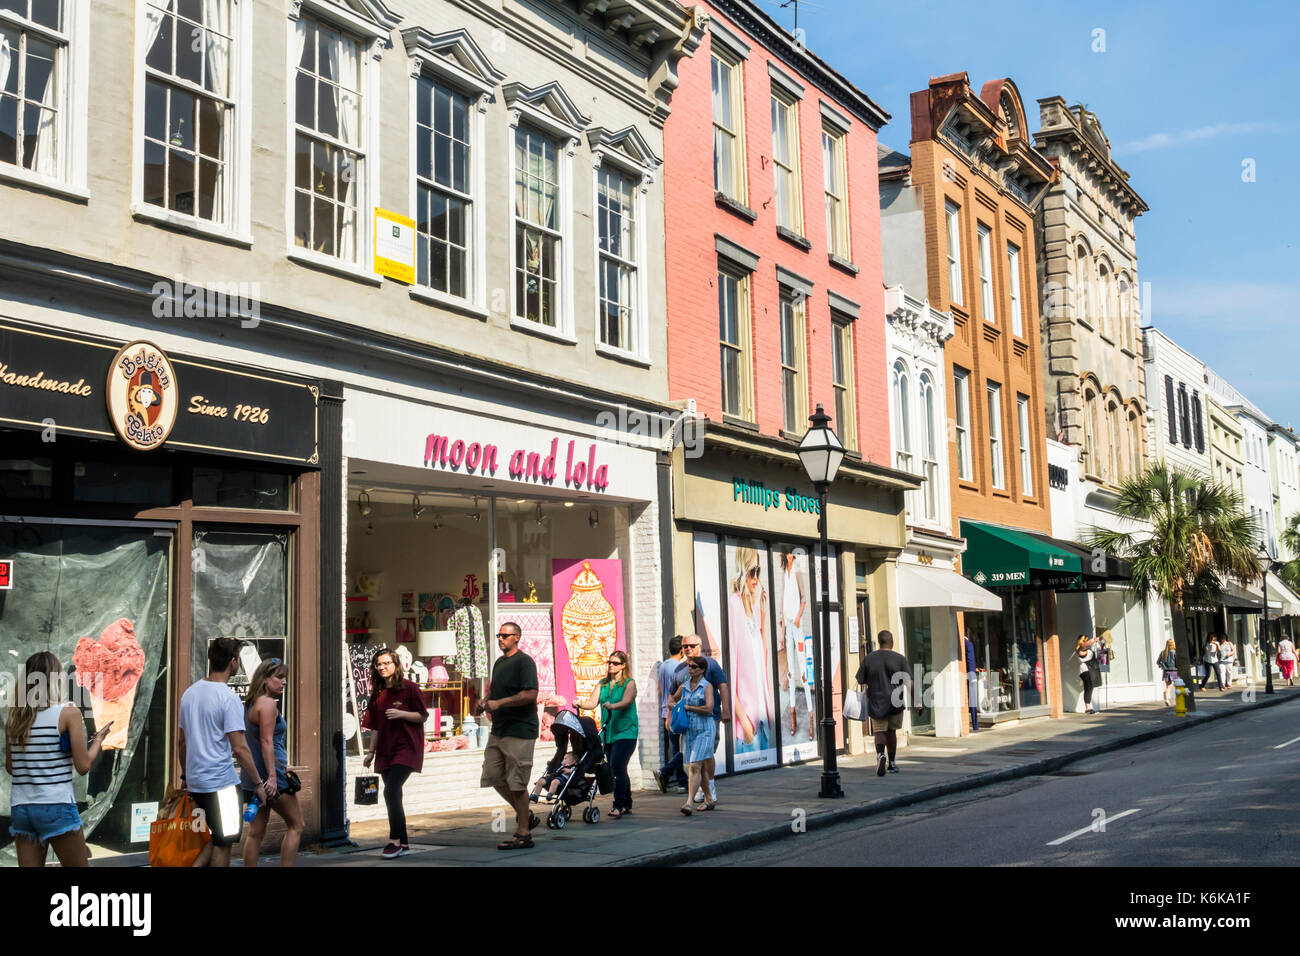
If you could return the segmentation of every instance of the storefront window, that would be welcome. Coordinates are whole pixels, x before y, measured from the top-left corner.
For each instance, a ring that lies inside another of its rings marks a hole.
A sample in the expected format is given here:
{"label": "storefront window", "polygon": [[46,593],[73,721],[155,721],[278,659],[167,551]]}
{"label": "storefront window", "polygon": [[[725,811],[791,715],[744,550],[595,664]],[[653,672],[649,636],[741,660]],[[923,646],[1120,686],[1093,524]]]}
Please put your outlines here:
{"label": "storefront window", "polygon": [[922,703],[921,710],[914,715],[912,726],[914,732],[922,733],[934,731],[934,713],[932,703],[934,671],[930,611],[928,607],[907,607],[902,609],[903,637],[903,650],[912,668],[914,680],[913,703]]}
{"label": "storefront window", "polygon": [[776,665],[778,685],[777,719],[780,724],[783,757],[786,762],[814,759],[817,754],[818,729],[816,663],[818,643],[809,563],[811,558],[805,546],[783,543],[772,548],[776,564],[773,584],[776,613]]}
{"label": "storefront window", "polygon": [[292,506],[290,495],[290,475],[250,470],[234,470],[211,468],[195,468],[193,472],[193,502],[194,506],[265,510],[290,510]]}
{"label": "storefront window", "polygon": [[144,464],[95,461],[77,461],[74,467],[73,490],[76,501],[96,503],[117,503],[161,507],[173,504],[172,468],[165,466]]}
{"label": "storefront window", "polygon": [[1024,592],[1016,595],[1015,627],[1016,631],[1016,673],[1019,689],[1019,705],[1021,709],[1040,706],[1047,704],[1044,685],[1045,675],[1041,630],[1039,620],[1039,592]]}
{"label": "storefront window", "polygon": [[[147,812],[156,809],[170,770],[167,760],[170,707],[167,690],[172,533],[163,529],[123,527],[82,528],[29,522],[0,529],[0,558],[14,559],[13,589],[0,593],[0,659],[6,662],[0,677],[7,704],[24,661],[36,651],[53,651],[73,682],[73,699],[81,701],[89,733],[113,721],[101,755],[87,775],[74,777],[74,792],[92,854],[98,849],[126,852],[146,849],[148,839]],[[0,866],[15,863],[10,831],[9,775],[0,773]],[[136,812],[143,813],[146,824],[140,827]]]}
{"label": "storefront window", "polygon": [[53,496],[53,459],[2,459],[0,463],[0,499],[14,498],[48,500]]}
{"label": "storefront window", "polygon": [[772,679],[775,636],[772,620],[771,577],[766,543],[750,539],[728,539],[726,546],[726,630],[728,641],[728,675],[732,692],[733,767],[738,771],[777,764],[777,737]]}
{"label": "storefront window", "polygon": [[1008,614],[967,614],[965,619],[976,653],[980,713],[992,716],[1000,712],[1018,709],[1016,694],[1017,683],[1012,666],[1013,660],[1012,648],[1006,638],[1004,627],[1008,620]]}

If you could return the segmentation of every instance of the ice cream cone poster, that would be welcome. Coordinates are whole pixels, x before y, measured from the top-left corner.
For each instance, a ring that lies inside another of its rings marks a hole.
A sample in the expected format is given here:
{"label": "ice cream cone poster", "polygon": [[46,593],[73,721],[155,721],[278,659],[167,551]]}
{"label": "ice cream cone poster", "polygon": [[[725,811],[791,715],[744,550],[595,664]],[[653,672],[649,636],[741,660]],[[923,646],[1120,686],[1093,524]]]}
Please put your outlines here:
{"label": "ice cream cone poster", "polygon": [[130,722],[138,683],[143,674],[145,655],[136,638],[133,622],[123,617],[101,631],[98,641],[84,636],[77,643],[73,656],[77,682],[90,698],[96,728],[102,728],[111,720],[113,726],[101,745],[103,750],[122,749],[126,747]]}
{"label": "ice cream cone poster", "polygon": [[[626,650],[622,563],[616,559],[562,559],[553,561],[553,574],[556,692],[570,700],[584,699],[593,695],[607,672],[608,655],[617,649]],[[598,713],[590,715],[600,721]]]}

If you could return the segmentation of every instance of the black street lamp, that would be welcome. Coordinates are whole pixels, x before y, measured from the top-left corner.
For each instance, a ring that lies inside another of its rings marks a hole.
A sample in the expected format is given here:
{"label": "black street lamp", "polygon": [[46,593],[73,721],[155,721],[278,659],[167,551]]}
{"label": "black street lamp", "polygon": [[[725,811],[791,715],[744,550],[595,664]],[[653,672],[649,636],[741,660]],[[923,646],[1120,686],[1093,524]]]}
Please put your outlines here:
{"label": "black street lamp", "polygon": [[1258,549],[1262,558],[1262,563],[1264,570],[1262,577],[1264,603],[1263,610],[1263,622],[1260,641],[1264,659],[1265,683],[1265,694],[1270,695],[1275,694],[1271,675],[1271,664],[1269,654],[1269,637],[1268,633],[1269,615],[1267,583],[1267,573],[1276,569],[1280,564],[1273,561],[1264,544],[1260,542]]}
{"label": "black street lamp", "polygon": [[823,769],[819,798],[840,798],[845,795],[840,785],[835,748],[836,737],[832,703],[833,695],[831,666],[830,603],[828,558],[827,495],[845,454],[844,447],[830,426],[831,418],[824,413],[822,404],[817,404],[815,413],[809,417],[811,426],[799,444],[798,454],[804,468],[819,496],[819,530],[821,553],[822,719]]}

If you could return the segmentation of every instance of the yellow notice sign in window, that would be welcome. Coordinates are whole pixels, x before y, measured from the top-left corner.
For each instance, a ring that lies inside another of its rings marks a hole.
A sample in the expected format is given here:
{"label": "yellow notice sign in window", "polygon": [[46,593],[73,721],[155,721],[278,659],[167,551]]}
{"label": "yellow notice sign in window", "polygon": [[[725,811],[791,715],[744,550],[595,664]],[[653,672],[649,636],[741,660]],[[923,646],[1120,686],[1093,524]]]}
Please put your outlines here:
{"label": "yellow notice sign in window", "polygon": [[374,272],[410,285],[415,284],[415,241],[416,225],[414,220],[390,211],[375,208],[375,243]]}

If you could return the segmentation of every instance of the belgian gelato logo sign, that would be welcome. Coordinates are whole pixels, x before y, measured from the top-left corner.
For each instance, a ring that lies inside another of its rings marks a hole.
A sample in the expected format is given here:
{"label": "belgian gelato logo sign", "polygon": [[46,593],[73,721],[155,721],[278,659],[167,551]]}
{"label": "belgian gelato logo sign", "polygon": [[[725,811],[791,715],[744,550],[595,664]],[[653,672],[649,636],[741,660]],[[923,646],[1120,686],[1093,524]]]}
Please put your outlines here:
{"label": "belgian gelato logo sign", "polygon": [[109,371],[106,392],[108,410],[114,429],[122,440],[136,450],[147,451],[161,446],[171,433],[178,413],[178,386],[175,372],[169,360],[159,348],[148,342],[138,341],[124,346],[115,357]]}

